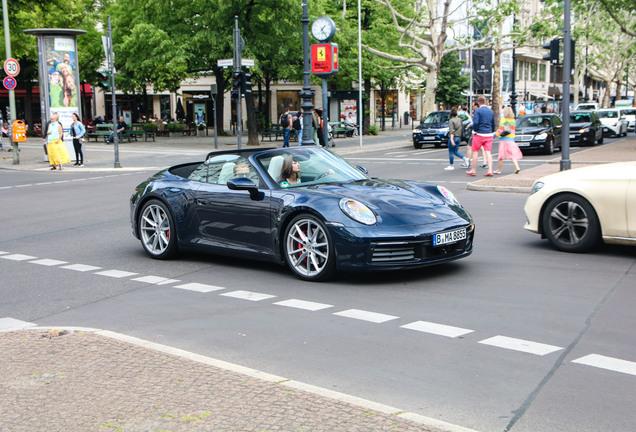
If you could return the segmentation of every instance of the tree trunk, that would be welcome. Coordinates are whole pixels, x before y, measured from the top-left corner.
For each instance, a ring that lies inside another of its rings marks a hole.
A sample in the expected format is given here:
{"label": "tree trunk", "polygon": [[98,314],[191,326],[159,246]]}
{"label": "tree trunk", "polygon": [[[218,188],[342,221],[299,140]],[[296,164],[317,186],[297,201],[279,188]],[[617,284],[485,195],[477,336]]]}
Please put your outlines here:
{"label": "tree trunk", "polygon": [[223,133],[224,101],[224,95],[225,81],[224,72],[222,68],[214,68],[214,73],[216,81],[217,87],[217,94],[215,97],[215,127],[219,136],[224,134]]}
{"label": "tree trunk", "polygon": [[368,135],[371,126],[370,122],[371,118],[370,99],[371,91],[371,80],[365,78],[364,85],[363,110],[364,119],[363,130],[363,134]]}
{"label": "tree trunk", "polygon": [[254,96],[252,92],[245,94],[246,116],[246,124],[248,133],[248,137],[247,146],[256,146],[259,144],[258,137],[258,131],[256,114],[254,100]]}
{"label": "tree trunk", "polygon": [[421,117],[424,118],[429,114],[434,111],[436,111],[436,95],[438,84],[438,70],[429,69],[427,73],[426,80],[426,87],[424,97],[424,112]]}
{"label": "tree trunk", "polygon": [[605,81],[603,82],[605,86],[604,93],[602,100],[602,108],[606,108],[610,107],[610,95],[611,81]]}
{"label": "tree trunk", "polygon": [[492,93],[492,109],[494,113],[495,119],[495,123],[498,124],[500,118],[501,106],[501,49],[495,49],[494,54],[493,74]]}

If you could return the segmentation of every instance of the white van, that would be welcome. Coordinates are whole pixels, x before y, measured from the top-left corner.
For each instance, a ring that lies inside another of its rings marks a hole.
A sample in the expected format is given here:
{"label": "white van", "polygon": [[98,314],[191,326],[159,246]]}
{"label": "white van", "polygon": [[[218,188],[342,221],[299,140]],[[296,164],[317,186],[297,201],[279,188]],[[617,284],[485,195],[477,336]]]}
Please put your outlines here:
{"label": "white van", "polygon": [[597,103],[590,102],[588,103],[582,103],[578,105],[577,104],[576,110],[598,110],[599,108],[599,104]]}

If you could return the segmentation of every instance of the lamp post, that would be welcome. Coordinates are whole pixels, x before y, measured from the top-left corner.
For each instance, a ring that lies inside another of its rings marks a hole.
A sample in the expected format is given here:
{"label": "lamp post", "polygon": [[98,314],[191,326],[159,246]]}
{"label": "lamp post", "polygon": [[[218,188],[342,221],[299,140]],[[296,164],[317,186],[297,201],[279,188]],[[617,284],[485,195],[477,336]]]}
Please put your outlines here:
{"label": "lamp post", "polygon": [[[512,69],[511,88],[510,103],[513,113],[517,114],[516,107],[517,103],[516,82],[515,84],[516,78],[516,52],[515,48],[514,39],[513,39],[512,62]],[[513,14],[513,32],[516,26],[516,14]]]}
{"label": "lamp post", "polygon": [[312,111],[313,106],[312,99],[315,93],[311,90],[310,81],[309,44],[309,21],[307,0],[302,0],[303,13],[301,21],[303,25],[303,87],[300,96],[303,100],[301,107],[303,110],[303,127],[302,142],[298,145],[310,145],[314,144],[313,140]]}

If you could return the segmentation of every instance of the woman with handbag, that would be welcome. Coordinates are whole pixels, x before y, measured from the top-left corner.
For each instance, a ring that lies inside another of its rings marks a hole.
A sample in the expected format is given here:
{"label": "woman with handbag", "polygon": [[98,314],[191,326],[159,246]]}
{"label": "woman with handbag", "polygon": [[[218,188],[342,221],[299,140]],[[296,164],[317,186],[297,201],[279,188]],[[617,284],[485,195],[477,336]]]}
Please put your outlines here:
{"label": "woman with handbag", "polygon": [[72,113],[73,122],[71,126],[70,131],[73,138],[73,144],[75,152],[75,162],[74,166],[84,167],[83,160],[82,141],[86,131],[84,126],[81,122],[77,113]]}
{"label": "woman with handbag", "polygon": [[523,155],[515,141],[515,120],[514,113],[511,107],[507,106],[503,110],[504,117],[500,120],[500,124],[498,129],[495,134],[500,137],[498,152],[498,166],[494,174],[501,174],[501,171],[504,159],[511,160],[515,168],[514,174],[518,174],[520,171],[518,160],[523,158]]}

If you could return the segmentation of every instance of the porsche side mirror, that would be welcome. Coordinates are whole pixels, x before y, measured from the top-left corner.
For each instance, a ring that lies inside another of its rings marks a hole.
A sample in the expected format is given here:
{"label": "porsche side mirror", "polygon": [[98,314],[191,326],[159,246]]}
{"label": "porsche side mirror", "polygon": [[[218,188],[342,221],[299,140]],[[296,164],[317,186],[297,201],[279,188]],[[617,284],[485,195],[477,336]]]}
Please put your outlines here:
{"label": "porsche side mirror", "polygon": [[230,179],[227,183],[227,187],[231,190],[244,190],[248,191],[252,200],[257,200],[261,198],[261,194],[258,190],[258,188],[254,182],[250,179],[246,177],[237,177]]}

